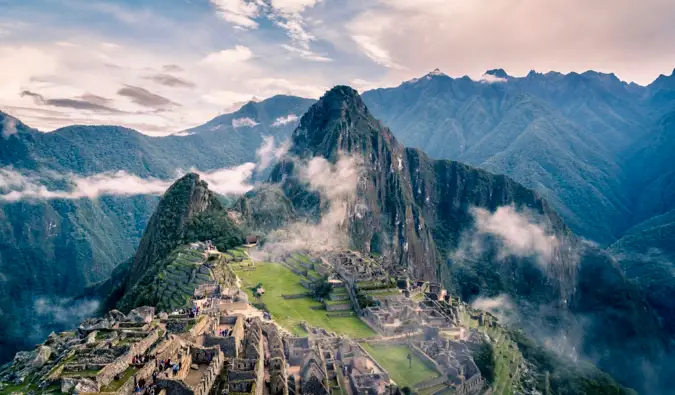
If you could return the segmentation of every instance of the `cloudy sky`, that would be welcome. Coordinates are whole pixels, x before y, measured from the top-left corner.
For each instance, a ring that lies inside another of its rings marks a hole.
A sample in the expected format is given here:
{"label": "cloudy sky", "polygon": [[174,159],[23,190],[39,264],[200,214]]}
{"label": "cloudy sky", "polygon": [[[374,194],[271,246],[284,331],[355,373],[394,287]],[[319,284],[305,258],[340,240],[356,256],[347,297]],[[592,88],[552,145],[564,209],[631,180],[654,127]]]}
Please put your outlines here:
{"label": "cloudy sky", "polygon": [[166,134],[204,123],[211,118],[234,109],[244,101],[283,93],[315,98],[335,84],[348,84],[360,90],[383,86],[393,86],[438,68],[452,77],[467,75],[477,80],[487,69],[504,68],[510,75],[524,75],[530,70],[584,71],[590,69],[617,74],[623,80],[647,84],[661,74],[670,74],[675,66],[675,0],[221,0],[0,0],[0,109],[45,132],[70,124],[121,124],[149,134]]}

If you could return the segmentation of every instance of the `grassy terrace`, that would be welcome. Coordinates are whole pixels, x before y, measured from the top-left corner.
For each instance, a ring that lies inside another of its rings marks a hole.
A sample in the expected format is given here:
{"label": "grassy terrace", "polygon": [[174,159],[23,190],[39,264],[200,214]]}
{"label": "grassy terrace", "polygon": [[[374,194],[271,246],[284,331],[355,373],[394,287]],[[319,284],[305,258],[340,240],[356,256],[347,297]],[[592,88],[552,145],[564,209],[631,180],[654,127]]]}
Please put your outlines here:
{"label": "grassy terrace", "polygon": [[265,293],[261,298],[268,310],[276,321],[297,335],[301,336],[306,334],[299,325],[301,321],[306,320],[309,324],[342,334],[357,338],[372,336],[376,334],[364,323],[356,317],[326,317],[326,310],[314,310],[310,308],[315,306],[324,307],[321,303],[308,297],[296,299],[283,299],[281,295],[306,293],[307,289],[299,283],[302,278],[281,264],[261,262],[256,264],[254,271],[235,270],[242,282],[244,287],[249,296],[251,301],[255,301],[251,288],[261,282],[265,289]]}
{"label": "grassy terrace", "polygon": [[119,380],[114,380],[110,382],[107,386],[101,388],[101,392],[115,392],[128,380],[138,371],[138,369],[130,366],[122,375]]}
{"label": "grassy terrace", "polygon": [[411,387],[415,384],[425,380],[433,378],[439,375],[434,369],[426,364],[423,360],[412,354],[412,367],[411,369],[407,357],[409,353],[409,349],[406,345],[388,346],[372,346],[368,344],[363,344],[364,349],[373,357],[389,372],[391,379],[395,381],[399,386],[406,386]]}

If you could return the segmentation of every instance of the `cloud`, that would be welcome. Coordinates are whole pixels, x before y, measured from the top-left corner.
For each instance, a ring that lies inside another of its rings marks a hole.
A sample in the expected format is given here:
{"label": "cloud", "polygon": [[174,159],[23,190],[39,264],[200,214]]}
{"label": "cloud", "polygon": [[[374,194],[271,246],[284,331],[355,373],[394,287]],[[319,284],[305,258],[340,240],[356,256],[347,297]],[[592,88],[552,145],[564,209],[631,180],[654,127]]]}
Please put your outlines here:
{"label": "cloud", "polygon": [[[71,174],[60,176],[43,177],[38,175],[22,174],[10,168],[1,168],[0,173],[0,190],[6,190],[0,197],[0,201],[38,200],[95,198],[106,195],[128,196],[137,195],[162,195],[171,184],[171,182],[152,178],[144,179],[124,171],[108,172],[86,177],[79,176]],[[54,180],[59,181],[63,180],[72,187],[68,190],[58,190],[50,189],[44,184]]]}
{"label": "cloud", "polygon": [[106,106],[113,102],[111,101],[113,100],[104,97],[89,93],[85,93],[79,97],[79,99],[90,103],[97,104],[102,106]]}
{"label": "cloud", "polygon": [[534,221],[527,213],[519,212],[512,206],[501,206],[493,213],[481,208],[476,207],[471,210],[475,221],[475,225],[478,235],[490,235],[496,237],[500,242],[501,246],[500,255],[502,259],[507,256],[528,257],[537,257],[540,262],[550,262],[553,257],[555,250],[560,246],[556,236],[547,231],[544,226]]}
{"label": "cloud", "polygon": [[321,0],[272,0],[271,5],[276,9],[283,13],[288,13],[292,14],[301,12],[308,8],[310,8],[317,4]]}
{"label": "cloud", "polygon": [[49,322],[54,323],[76,325],[82,320],[95,314],[98,310],[100,306],[99,302],[94,300],[77,302],[73,302],[67,299],[40,297],[34,303],[34,310],[39,316],[48,317]]}
{"label": "cloud", "polygon": [[207,182],[211,190],[217,193],[227,195],[240,195],[249,191],[254,187],[249,182],[250,177],[256,167],[255,163],[248,162],[233,168],[222,169],[206,172],[201,172],[197,171],[201,178]]}
{"label": "cloud", "polygon": [[374,38],[364,35],[353,35],[352,38],[360,48],[366,56],[376,63],[388,68],[400,69],[403,67],[393,61],[387,49],[381,46]]}
{"label": "cloud", "polygon": [[503,83],[508,82],[506,78],[496,76],[492,74],[486,73],[484,74],[483,74],[479,80],[479,82],[484,83],[489,83],[487,84],[494,83]]}
{"label": "cloud", "polygon": [[159,73],[160,74],[155,74],[144,78],[165,86],[173,87],[194,88],[195,84],[192,82],[178,78],[169,74]]}
{"label": "cloud", "polygon": [[236,129],[236,128],[245,127],[253,127],[258,125],[260,124],[251,118],[247,117],[242,117],[244,118],[238,118],[232,119],[232,127]]}
{"label": "cloud", "polygon": [[130,85],[126,85],[117,91],[118,95],[130,98],[132,102],[141,106],[151,108],[160,109],[178,105],[178,104],[162,96],[151,92],[144,88]]}
{"label": "cloud", "polygon": [[[36,104],[58,107],[69,108],[80,110],[84,110],[114,113],[121,112],[114,108],[99,104],[93,101],[86,100],[87,95],[84,95],[81,99],[59,98],[46,98],[40,94],[26,90],[25,90],[20,93],[22,97],[26,96],[32,98]],[[97,97],[93,100],[99,101],[100,97]],[[91,99],[93,94],[88,97]]]}
{"label": "cloud", "polygon": [[102,48],[107,49],[114,50],[123,48],[121,45],[113,43],[107,42],[100,43]]}
{"label": "cloud", "polygon": [[163,65],[162,70],[165,72],[181,72],[185,70],[181,67],[173,64]]}
{"label": "cloud", "polygon": [[284,117],[284,116],[276,118],[272,125],[274,127],[278,127],[286,125],[292,123],[297,122],[298,118],[298,116],[294,114],[288,114],[288,115]]}
{"label": "cloud", "polygon": [[283,141],[279,146],[275,146],[274,136],[264,136],[262,145],[256,152],[256,156],[258,159],[258,170],[262,170],[266,168],[275,161],[277,161],[287,154],[290,144],[290,140]]}
{"label": "cloud", "polygon": [[[53,173],[39,175],[30,173],[23,174],[11,168],[0,168],[0,201],[42,200],[65,199],[93,199],[103,196],[163,195],[175,180],[165,180],[154,178],[142,178],[124,171],[106,172],[84,177],[72,174],[61,175]],[[236,194],[245,193],[253,187],[247,183],[256,165],[252,163],[246,163],[236,167],[219,169],[203,172],[191,169],[209,183],[211,189],[218,193],[225,194]],[[46,186],[55,183],[66,184],[69,188],[53,189]],[[186,172],[178,170],[176,180]]]}
{"label": "cloud", "polygon": [[471,304],[472,307],[480,310],[487,311],[491,313],[498,318],[501,323],[506,324],[512,321],[511,316],[516,313],[514,304],[509,296],[504,293],[493,298],[481,297],[477,297]]}
{"label": "cloud", "polygon": [[302,58],[308,60],[318,62],[331,62],[332,60],[331,58],[321,55],[306,49],[296,47],[286,44],[282,44],[281,47],[287,50],[292,53],[297,54]]}
{"label": "cloud", "polygon": [[275,24],[285,30],[288,36],[294,44],[306,50],[309,50],[309,43],[316,39],[314,36],[306,31],[302,20],[299,15],[287,16],[289,17],[278,16]]}
{"label": "cloud", "polygon": [[267,237],[264,252],[273,256],[292,251],[301,250],[323,251],[349,247],[349,238],[347,230],[349,207],[356,205],[358,180],[364,170],[356,158],[341,154],[338,160],[334,165],[322,157],[316,157],[307,162],[302,163],[296,160],[296,170],[298,178],[305,182],[309,190],[317,192],[321,199],[322,212],[320,220],[316,222],[308,220],[291,223],[282,229],[271,232]]}
{"label": "cloud", "polygon": [[[412,76],[420,75],[431,68],[440,67],[453,76],[469,75],[478,78],[484,70],[497,66],[511,70],[517,75],[525,75],[531,69],[546,71],[556,70],[561,72],[595,70],[615,73],[644,84],[652,81],[656,75],[670,69],[675,62],[675,53],[668,51],[675,36],[675,27],[669,17],[675,12],[675,2],[656,0],[617,3],[610,0],[585,1],[581,0],[553,0],[545,3],[535,0],[483,0],[450,2],[442,0],[378,0],[376,6],[362,7],[346,26],[349,35],[366,36],[389,56],[390,60],[413,72]],[[411,76],[408,72],[390,75],[407,81]],[[646,60],[637,64],[634,59]]]}
{"label": "cloud", "polygon": [[211,53],[202,59],[201,63],[207,65],[214,67],[222,67],[229,66],[233,64],[246,61],[253,58],[254,54],[247,46],[237,45],[233,48]]}
{"label": "cloud", "polygon": [[210,0],[212,5],[216,8],[217,15],[224,20],[242,29],[256,29],[259,25],[254,19],[258,17],[264,4],[262,1],[254,0]]}
{"label": "cloud", "polygon": [[16,124],[16,120],[13,118],[9,116],[4,116],[2,126],[2,136],[4,139],[8,139],[13,135],[17,133]]}

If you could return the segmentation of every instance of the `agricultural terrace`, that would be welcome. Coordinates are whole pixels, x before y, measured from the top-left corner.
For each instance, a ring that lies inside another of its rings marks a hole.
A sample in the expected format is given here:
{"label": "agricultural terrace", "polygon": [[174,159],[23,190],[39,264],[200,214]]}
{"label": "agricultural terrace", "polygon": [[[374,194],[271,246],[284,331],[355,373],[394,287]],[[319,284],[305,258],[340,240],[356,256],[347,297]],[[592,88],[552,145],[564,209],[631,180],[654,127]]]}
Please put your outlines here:
{"label": "agricultural terrace", "polygon": [[[366,343],[362,345],[366,351],[381,364],[384,369],[388,371],[392,380],[402,387],[407,386],[412,388],[414,384],[439,376],[435,369],[427,364],[417,356],[410,352],[408,346],[404,345],[371,345]],[[412,366],[407,358],[410,353],[412,357]]]}
{"label": "agricultural terrace", "polygon": [[261,282],[266,292],[260,299],[265,305],[265,309],[271,313],[273,319],[298,336],[303,336],[307,333],[300,327],[300,322],[304,320],[311,325],[321,327],[327,330],[355,338],[372,337],[376,333],[358,318],[354,316],[342,317],[328,317],[322,303],[315,301],[310,297],[305,297],[294,299],[285,299],[281,296],[308,293],[307,289],[299,283],[304,278],[294,273],[284,265],[279,263],[257,262],[254,267],[235,269],[236,273],[242,281],[242,286],[248,294],[251,301],[255,301],[252,288]]}

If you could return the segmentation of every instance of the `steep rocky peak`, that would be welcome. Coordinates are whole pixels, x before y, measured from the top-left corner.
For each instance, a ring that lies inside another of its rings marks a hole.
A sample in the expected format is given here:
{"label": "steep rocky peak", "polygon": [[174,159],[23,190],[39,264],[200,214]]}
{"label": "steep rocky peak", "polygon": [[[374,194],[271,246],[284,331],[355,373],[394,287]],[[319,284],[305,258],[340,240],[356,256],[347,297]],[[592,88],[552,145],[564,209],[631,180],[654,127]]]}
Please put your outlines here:
{"label": "steep rocky peak", "polygon": [[151,263],[165,256],[180,242],[187,223],[193,217],[206,211],[223,209],[213,192],[208,189],[208,184],[195,173],[188,173],[177,181],[165,192],[150,220],[137,249],[130,272],[129,283],[134,284],[145,272]]}
{"label": "steep rocky peak", "polygon": [[337,158],[339,152],[367,154],[377,141],[383,141],[381,144],[399,146],[389,129],[385,127],[377,120],[371,114],[357,91],[347,86],[336,86],[321,97],[319,101],[313,105],[301,119],[300,124],[293,134],[291,153],[301,157],[321,155],[331,160]]}

